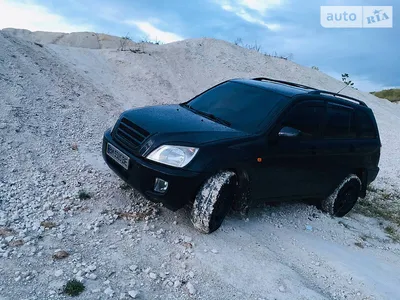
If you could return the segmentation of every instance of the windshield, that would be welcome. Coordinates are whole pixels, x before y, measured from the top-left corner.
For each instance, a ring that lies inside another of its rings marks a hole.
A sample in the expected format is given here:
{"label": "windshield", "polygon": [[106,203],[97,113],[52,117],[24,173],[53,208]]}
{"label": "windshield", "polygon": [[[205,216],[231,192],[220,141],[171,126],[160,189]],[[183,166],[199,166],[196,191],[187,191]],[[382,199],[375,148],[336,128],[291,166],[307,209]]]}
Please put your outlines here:
{"label": "windshield", "polygon": [[284,96],[275,93],[261,88],[252,86],[245,84],[233,82],[227,82],[217,86],[193,99],[187,104],[193,111],[209,115],[210,118],[238,130],[253,133],[258,132],[261,124],[273,110],[275,106]]}

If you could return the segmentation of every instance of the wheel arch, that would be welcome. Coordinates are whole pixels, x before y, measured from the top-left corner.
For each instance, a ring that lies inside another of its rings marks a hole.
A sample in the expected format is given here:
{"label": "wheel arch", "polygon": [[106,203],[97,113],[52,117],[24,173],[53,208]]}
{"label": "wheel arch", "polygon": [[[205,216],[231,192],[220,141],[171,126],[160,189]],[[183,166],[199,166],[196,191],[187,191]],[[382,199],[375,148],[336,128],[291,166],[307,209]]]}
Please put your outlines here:
{"label": "wheel arch", "polygon": [[236,210],[241,210],[245,209],[249,207],[251,203],[251,198],[250,179],[248,174],[246,170],[232,167],[230,168],[226,168],[222,170],[224,170],[231,171],[235,173],[237,178],[237,184],[235,192],[235,195],[233,203],[233,209]]}
{"label": "wheel arch", "polygon": [[354,170],[353,169],[353,173],[360,179],[361,183],[360,199],[361,198],[365,198],[366,194],[367,186],[368,170],[364,168],[358,168]]}

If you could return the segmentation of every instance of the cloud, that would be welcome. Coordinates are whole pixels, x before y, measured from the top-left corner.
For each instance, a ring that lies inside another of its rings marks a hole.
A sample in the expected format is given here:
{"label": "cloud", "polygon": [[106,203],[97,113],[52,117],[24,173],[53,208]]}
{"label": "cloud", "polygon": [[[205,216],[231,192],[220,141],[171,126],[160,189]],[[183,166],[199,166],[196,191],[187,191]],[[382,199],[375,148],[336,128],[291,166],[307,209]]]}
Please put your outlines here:
{"label": "cloud", "polygon": [[268,9],[282,4],[282,0],[221,0],[217,0],[223,10],[234,13],[235,15],[248,22],[255,24],[260,25],[269,29],[269,30],[276,31],[282,28],[280,24],[274,23],[265,22],[264,20],[266,19],[265,15]]}
{"label": "cloud", "polygon": [[240,5],[259,12],[260,14],[264,15],[266,11],[270,8],[282,5],[283,1],[284,0],[237,0],[236,2]]}
{"label": "cloud", "polygon": [[63,32],[67,33],[81,31],[93,31],[93,27],[89,25],[85,24],[78,25],[66,20],[63,16],[50,12],[46,7],[36,4],[31,1],[27,2],[20,2],[8,0],[0,0],[0,29],[7,28],[16,28],[27,29],[33,31],[40,31]]}
{"label": "cloud", "polygon": [[268,23],[265,22],[261,19],[253,16],[245,10],[246,9],[236,7],[236,8],[233,7],[229,5],[223,5],[222,8],[226,11],[232,12],[236,14],[239,17],[246,21],[251,23],[260,25],[274,31],[278,30],[282,27],[278,24]]}
{"label": "cloud", "polygon": [[163,31],[153,26],[151,23],[147,22],[137,21],[131,20],[127,20],[123,22],[128,25],[132,25],[136,26],[143,32],[147,35],[147,38],[153,41],[160,41],[164,43],[168,43],[183,40],[184,38],[176,34],[171,32]]}

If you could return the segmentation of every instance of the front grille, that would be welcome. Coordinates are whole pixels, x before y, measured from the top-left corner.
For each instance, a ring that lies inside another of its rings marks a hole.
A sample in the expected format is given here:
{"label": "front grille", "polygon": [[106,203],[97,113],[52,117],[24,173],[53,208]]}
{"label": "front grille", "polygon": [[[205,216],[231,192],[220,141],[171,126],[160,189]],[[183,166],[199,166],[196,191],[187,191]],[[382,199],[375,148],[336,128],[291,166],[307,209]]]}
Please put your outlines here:
{"label": "front grille", "polygon": [[142,144],[146,137],[147,137],[151,134],[149,132],[135,124],[126,118],[122,118],[121,121],[116,130],[115,135],[116,140],[129,149],[135,149]]}

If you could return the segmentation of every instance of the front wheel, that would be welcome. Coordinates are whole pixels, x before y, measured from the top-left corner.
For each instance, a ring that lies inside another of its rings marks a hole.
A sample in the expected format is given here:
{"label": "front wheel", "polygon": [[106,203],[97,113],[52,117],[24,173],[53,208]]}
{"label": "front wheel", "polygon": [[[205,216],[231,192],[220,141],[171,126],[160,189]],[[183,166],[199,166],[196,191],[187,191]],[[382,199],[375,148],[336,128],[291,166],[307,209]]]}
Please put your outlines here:
{"label": "front wheel", "polygon": [[353,208],[357,201],[359,197],[361,189],[361,181],[357,175],[350,174],[343,180],[331,195],[322,201],[321,205],[323,210],[331,215],[338,217],[342,217],[346,215]]}
{"label": "front wheel", "polygon": [[230,171],[223,171],[209,178],[202,186],[199,190],[195,198],[191,213],[191,221],[196,229],[203,233],[211,233],[218,229],[221,225],[232,205],[234,197],[235,186],[237,181],[235,172]]}

